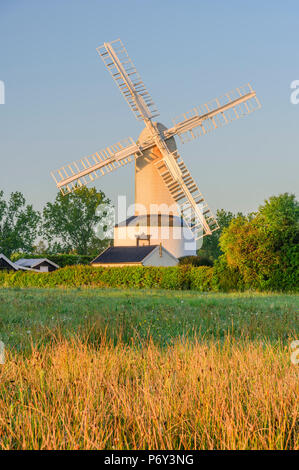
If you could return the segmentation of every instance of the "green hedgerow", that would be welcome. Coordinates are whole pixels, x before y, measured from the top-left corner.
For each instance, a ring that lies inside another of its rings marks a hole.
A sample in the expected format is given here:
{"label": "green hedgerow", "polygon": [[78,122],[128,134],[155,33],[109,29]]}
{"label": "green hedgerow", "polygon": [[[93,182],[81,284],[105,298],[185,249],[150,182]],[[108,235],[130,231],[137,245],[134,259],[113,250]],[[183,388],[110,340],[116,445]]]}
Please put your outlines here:
{"label": "green hedgerow", "polygon": [[188,265],[172,267],[145,267],[141,266],[121,267],[95,267],[79,265],[62,268],[50,273],[39,273],[27,271],[7,272],[4,271],[0,272],[0,286],[7,287],[79,287],[83,286],[90,287],[116,287],[139,288],[189,289],[193,289],[202,291],[207,290],[211,290],[212,286],[211,280],[213,273],[213,268],[207,267],[193,267]]}

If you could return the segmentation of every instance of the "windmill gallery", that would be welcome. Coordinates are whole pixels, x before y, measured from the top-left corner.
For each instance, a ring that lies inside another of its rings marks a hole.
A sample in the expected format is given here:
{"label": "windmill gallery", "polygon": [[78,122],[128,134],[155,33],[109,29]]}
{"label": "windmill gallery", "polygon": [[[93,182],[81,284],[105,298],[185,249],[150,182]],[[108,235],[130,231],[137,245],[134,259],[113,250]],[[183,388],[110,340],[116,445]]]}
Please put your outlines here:
{"label": "windmill gallery", "polygon": [[114,227],[114,246],[107,249],[94,260],[93,265],[98,266],[133,264],[156,265],[176,265],[179,257],[196,254],[196,241],[218,229],[217,221],[177,150],[175,135],[183,142],[196,138],[260,108],[260,104],[252,87],[248,84],[211,101],[195,108],[174,120],[174,125],[169,128],[154,120],[159,114],[156,107],[140,76],[130,58],[122,42],[118,39],[96,49],[137,119],[146,125],[136,142],[130,137],[52,172],[52,176],[63,195],[67,194],[86,184],[131,162],[135,162],[135,214]]}

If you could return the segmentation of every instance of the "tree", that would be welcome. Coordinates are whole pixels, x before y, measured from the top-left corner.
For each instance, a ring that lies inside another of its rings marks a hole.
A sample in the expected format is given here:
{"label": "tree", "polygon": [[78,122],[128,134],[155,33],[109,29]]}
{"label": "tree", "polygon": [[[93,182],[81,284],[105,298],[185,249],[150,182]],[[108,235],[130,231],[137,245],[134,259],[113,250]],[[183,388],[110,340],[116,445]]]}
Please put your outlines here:
{"label": "tree", "polygon": [[36,255],[44,255],[47,251],[47,247],[44,241],[43,240],[39,240],[37,244],[33,247],[33,254]]}
{"label": "tree", "polygon": [[32,205],[27,205],[24,197],[21,192],[15,192],[11,193],[9,201],[5,201],[3,197],[4,193],[0,190],[0,252],[2,252],[9,257],[13,252],[18,251],[29,253],[31,252],[38,233],[38,227],[41,220],[40,213],[33,209]]}
{"label": "tree", "polygon": [[224,254],[225,260],[228,266],[239,271],[247,287],[256,287],[264,289],[291,289],[298,286],[299,276],[299,205],[294,196],[286,193],[281,195],[271,197],[260,207],[258,212],[246,218],[242,217],[235,218],[220,236],[220,246]]}
{"label": "tree", "polygon": [[108,244],[107,240],[100,240],[96,237],[95,232],[96,227],[101,223],[102,215],[98,215],[97,210],[100,204],[110,204],[110,201],[106,197],[102,191],[98,191],[94,188],[87,188],[83,186],[72,193],[63,196],[59,191],[53,204],[48,202],[43,211],[43,228],[42,233],[49,245],[49,251],[54,253],[63,252],[74,252],[78,254],[92,254],[102,249]]}
{"label": "tree", "polygon": [[219,244],[220,237],[222,232],[224,228],[228,227],[230,223],[234,218],[243,216],[240,212],[235,215],[229,211],[225,211],[224,208],[216,211],[216,217],[219,225],[219,229],[212,233],[212,235],[204,237],[203,242],[202,248],[198,252],[199,256],[207,257],[213,261],[214,261],[223,253]]}
{"label": "tree", "polygon": [[287,193],[285,193],[278,196],[273,196],[264,202],[264,205],[259,206],[259,212],[258,216],[259,224],[267,232],[267,236],[271,237],[274,244],[275,249],[279,250],[283,244],[297,244],[299,241],[299,203],[296,199],[295,195]]}
{"label": "tree", "polygon": [[220,246],[225,255],[226,261],[229,267],[239,271],[245,283],[249,287],[259,287],[261,281],[266,278],[269,278],[274,265],[278,262],[278,258],[273,252],[270,241],[267,237],[264,231],[262,231],[257,223],[256,219],[249,220],[248,218],[238,217],[232,221],[228,228],[224,230],[220,238]]}

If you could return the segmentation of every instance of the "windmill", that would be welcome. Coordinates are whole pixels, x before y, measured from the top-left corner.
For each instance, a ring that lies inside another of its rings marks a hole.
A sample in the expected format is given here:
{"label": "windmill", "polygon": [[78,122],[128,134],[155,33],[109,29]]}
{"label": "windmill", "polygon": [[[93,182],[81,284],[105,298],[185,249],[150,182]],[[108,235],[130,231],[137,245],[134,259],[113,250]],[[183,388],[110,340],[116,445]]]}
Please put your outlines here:
{"label": "windmill", "polygon": [[183,143],[189,140],[194,139],[260,108],[260,104],[252,87],[248,84],[193,109],[174,120],[172,127],[168,128],[154,120],[159,114],[155,105],[140,76],[130,58],[120,39],[98,46],[97,51],[128,104],[138,120],[146,125],[136,142],[130,137],[52,172],[56,185],[64,195],[69,193],[86,184],[131,162],[135,162],[135,206],[139,208],[138,215],[150,215],[153,204],[176,207],[175,215],[183,218],[184,222],[189,228],[195,241],[211,233],[219,228],[217,221],[178,152],[174,137],[178,136]]}

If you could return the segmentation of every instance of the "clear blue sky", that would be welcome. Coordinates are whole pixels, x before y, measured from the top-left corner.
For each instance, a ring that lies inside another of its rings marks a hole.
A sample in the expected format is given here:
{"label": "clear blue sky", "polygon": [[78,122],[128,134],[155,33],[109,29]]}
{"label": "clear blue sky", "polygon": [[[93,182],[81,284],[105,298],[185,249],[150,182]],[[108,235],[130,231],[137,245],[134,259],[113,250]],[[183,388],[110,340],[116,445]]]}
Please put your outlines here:
{"label": "clear blue sky", "polygon": [[[121,38],[160,111],[159,120],[170,127],[172,117],[249,81],[255,87],[263,109],[210,134],[178,148],[212,209],[225,208],[234,211],[253,211],[266,197],[286,191],[298,194],[298,138],[299,106],[290,104],[290,83],[299,78],[299,1],[185,0],[0,0],[0,79],[6,83],[6,105],[0,105],[0,187],[6,194],[19,189],[38,210],[56,195],[56,188],[49,171],[130,136],[137,139],[142,127],[130,110],[96,52],[96,47],[107,41]],[[117,194],[127,194],[132,203],[134,191],[134,165],[97,180],[96,186],[114,200]]]}

